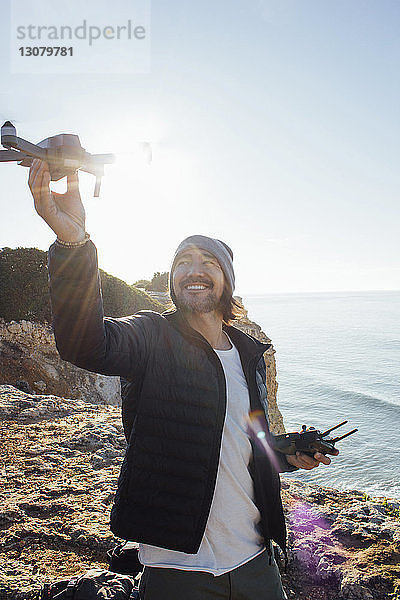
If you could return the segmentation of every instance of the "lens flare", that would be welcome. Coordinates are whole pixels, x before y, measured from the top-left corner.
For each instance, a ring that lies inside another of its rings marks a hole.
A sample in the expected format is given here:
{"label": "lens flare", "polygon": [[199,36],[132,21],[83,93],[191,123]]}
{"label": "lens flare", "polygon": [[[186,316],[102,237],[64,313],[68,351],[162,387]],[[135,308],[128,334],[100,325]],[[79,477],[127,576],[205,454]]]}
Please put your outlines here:
{"label": "lens flare", "polygon": [[265,415],[260,409],[249,413],[247,420],[247,430],[249,437],[255,441],[259,448],[263,450],[269,459],[271,463],[277,472],[280,472],[279,463],[275,452],[271,447],[268,440],[269,437],[268,428]]}
{"label": "lens flare", "polygon": [[294,534],[311,533],[318,527],[325,530],[330,530],[330,523],[312,506],[303,502],[297,501],[293,507],[289,514],[289,520],[291,524],[291,528]]}

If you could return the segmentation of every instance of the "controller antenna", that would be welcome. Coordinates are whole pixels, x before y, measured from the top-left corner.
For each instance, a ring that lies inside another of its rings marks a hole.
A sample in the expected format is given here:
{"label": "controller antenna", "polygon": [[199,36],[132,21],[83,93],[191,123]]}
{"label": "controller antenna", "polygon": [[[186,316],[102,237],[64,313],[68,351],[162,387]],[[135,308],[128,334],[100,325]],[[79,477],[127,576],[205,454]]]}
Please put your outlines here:
{"label": "controller antenna", "polygon": [[324,437],[330,433],[334,430],[346,424],[347,424],[348,421],[346,420],[341,423],[327,430],[321,434],[321,437]]}

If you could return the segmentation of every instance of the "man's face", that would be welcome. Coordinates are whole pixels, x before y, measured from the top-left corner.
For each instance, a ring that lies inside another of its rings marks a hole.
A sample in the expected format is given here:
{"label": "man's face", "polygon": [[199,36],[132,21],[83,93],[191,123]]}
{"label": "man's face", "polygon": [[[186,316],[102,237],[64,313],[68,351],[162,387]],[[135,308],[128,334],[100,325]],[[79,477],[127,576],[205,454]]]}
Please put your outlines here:
{"label": "man's face", "polygon": [[182,309],[191,312],[207,313],[219,309],[220,301],[224,288],[225,280],[223,272],[216,258],[211,254],[203,250],[194,247],[182,251],[175,260],[172,281],[173,289],[175,293],[177,306]]}

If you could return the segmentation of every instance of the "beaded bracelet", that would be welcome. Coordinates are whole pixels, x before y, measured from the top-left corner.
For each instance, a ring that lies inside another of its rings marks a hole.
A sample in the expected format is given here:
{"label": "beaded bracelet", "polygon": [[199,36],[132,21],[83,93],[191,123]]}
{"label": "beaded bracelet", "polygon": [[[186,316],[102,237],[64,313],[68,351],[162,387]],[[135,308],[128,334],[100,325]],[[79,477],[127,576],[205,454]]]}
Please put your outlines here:
{"label": "beaded bracelet", "polygon": [[74,242],[68,242],[61,240],[57,237],[56,242],[59,245],[64,247],[73,248],[84,246],[90,238],[90,237],[89,233],[85,232],[85,236],[83,240],[82,241]]}

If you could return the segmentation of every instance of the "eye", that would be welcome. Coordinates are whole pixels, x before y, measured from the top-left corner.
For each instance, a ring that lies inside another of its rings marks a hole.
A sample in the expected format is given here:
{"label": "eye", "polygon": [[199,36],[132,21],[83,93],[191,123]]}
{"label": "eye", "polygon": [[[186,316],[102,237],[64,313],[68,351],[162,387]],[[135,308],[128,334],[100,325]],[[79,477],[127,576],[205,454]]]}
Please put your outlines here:
{"label": "eye", "polygon": [[212,259],[205,259],[203,263],[204,265],[211,266],[216,268],[220,268],[220,267],[219,263]]}

